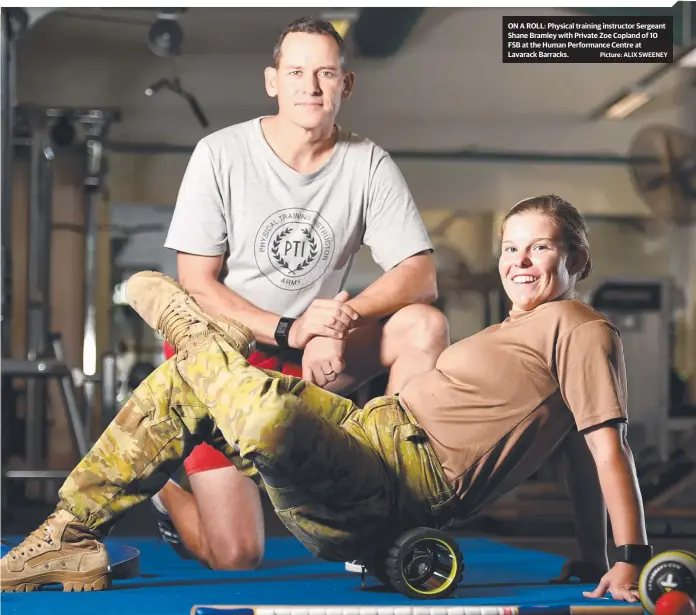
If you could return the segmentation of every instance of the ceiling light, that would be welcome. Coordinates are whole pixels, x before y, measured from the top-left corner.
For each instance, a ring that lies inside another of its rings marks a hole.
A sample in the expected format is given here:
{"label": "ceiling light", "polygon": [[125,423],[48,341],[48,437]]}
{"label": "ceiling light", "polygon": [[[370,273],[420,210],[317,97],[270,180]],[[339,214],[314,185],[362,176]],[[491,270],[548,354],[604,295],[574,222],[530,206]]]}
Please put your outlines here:
{"label": "ceiling light", "polygon": [[330,22],[331,24],[340,36],[345,39],[347,33],[350,28],[351,24],[350,20],[343,19],[341,20],[334,20]]}
{"label": "ceiling light", "polygon": [[181,53],[184,34],[182,29],[177,20],[178,16],[175,14],[164,13],[159,15],[151,27],[148,34],[148,45],[155,55],[162,57],[179,56]]}
{"label": "ceiling light", "polygon": [[635,90],[626,93],[619,99],[606,109],[603,116],[608,119],[617,120],[623,119],[649,102],[652,98],[646,90]]}
{"label": "ceiling light", "polygon": [[341,37],[345,39],[350,28],[357,19],[359,15],[359,9],[328,9],[322,13],[321,18],[330,23]]}

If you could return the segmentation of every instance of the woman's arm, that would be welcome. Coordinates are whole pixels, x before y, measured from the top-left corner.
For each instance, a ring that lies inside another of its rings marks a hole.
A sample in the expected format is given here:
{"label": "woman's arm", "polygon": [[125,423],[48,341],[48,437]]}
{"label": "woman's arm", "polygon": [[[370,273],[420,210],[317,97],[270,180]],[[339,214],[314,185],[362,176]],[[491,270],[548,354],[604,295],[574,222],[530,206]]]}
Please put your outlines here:
{"label": "woman's arm", "polygon": [[609,568],[607,556],[607,512],[594,460],[585,437],[573,428],[562,445],[562,471],[572,502],[575,524],[575,528],[580,554],[580,561],[596,565],[599,579]]}
{"label": "woman's arm", "polygon": [[[617,547],[625,545],[648,545],[642,501],[632,454],[626,438],[626,423],[618,422],[601,425],[585,431],[584,435],[595,464],[599,481],[611,522],[614,541]],[[583,595],[598,598],[609,592],[614,599],[634,602],[638,600],[636,588],[642,565],[632,564],[617,562],[608,573],[604,576],[595,590]]]}

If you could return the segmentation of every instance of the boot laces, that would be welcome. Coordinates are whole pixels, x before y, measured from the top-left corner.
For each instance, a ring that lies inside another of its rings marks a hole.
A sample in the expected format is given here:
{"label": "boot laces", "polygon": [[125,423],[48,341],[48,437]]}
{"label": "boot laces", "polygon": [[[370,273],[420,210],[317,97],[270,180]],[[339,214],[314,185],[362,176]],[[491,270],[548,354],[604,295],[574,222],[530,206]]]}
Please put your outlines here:
{"label": "boot laces", "polygon": [[173,300],[163,311],[157,324],[157,332],[165,338],[177,351],[177,355],[190,341],[203,339],[212,334],[218,334],[224,337],[234,348],[247,355],[255,345],[252,331],[240,323],[223,315],[218,315],[217,320],[228,325],[226,329],[217,324],[205,321],[192,314],[188,307],[188,302],[196,302],[187,295],[183,300]]}
{"label": "boot laces", "polygon": [[195,337],[197,332],[192,330],[192,326],[197,324],[204,325],[203,330],[199,334],[208,330],[207,324],[202,322],[198,319],[194,318],[182,303],[178,301],[172,301],[163,312],[159,320],[157,327],[158,333],[167,339],[177,350],[187,338]]}
{"label": "boot laces", "polygon": [[48,520],[44,524],[29,534],[25,540],[11,550],[9,554],[12,559],[16,560],[18,556],[25,557],[32,557],[34,553],[43,550],[45,545],[54,546],[53,534],[55,529]]}

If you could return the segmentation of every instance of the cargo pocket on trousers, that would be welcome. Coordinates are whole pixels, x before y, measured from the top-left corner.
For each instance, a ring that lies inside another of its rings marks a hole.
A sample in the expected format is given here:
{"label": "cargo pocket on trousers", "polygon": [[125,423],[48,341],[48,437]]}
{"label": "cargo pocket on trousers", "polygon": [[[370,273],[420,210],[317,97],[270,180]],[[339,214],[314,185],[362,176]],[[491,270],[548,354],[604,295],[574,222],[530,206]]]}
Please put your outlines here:
{"label": "cargo pocket on trousers", "polygon": [[356,503],[352,508],[343,510],[333,510],[320,503],[315,502],[301,505],[283,510],[276,510],[277,515],[291,533],[314,555],[329,561],[345,561],[359,558],[370,549],[376,538],[382,534],[389,521],[388,506],[382,497]]}
{"label": "cargo pocket on trousers", "polygon": [[288,509],[284,510],[275,510],[276,514],[284,525],[291,533],[296,538],[315,556],[320,557],[321,548],[319,543],[313,536],[304,529],[303,524],[299,522],[294,512],[297,509]]}
{"label": "cargo pocket on trousers", "polygon": [[405,490],[405,494],[415,507],[410,513],[420,516],[429,511],[429,505],[432,494],[431,474],[426,453],[424,449],[424,444],[427,440],[424,432],[419,426],[409,423],[396,426],[394,430],[394,440],[397,468],[401,484]]}

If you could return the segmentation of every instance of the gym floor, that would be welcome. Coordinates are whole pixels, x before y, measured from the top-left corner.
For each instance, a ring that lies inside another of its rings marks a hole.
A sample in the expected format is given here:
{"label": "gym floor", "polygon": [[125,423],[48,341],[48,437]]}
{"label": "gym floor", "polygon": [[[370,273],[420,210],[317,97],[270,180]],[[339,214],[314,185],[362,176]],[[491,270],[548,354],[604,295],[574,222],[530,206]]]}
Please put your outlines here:
{"label": "gym floor", "polygon": [[[362,587],[360,576],[346,572],[342,564],[324,562],[312,557],[285,529],[265,502],[268,540],[265,560],[261,568],[252,572],[218,572],[206,570],[195,562],[181,560],[159,537],[148,505],[141,505],[128,513],[116,527],[108,542],[115,544],[124,543],[140,550],[140,574],[134,578],[116,581],[111,591],[88,594],[65,594],[53,588],[31,594],[2,594],[0,601],[2,612],[32,615],[53,611],[72,615],[117,614],[129,611],[136,615],[188,615],[196,605],[330,605],[425,606],[382,586],[369,576]],[[571,536],[572,529],[559,523],[553,533],[558,535],[533,536],[520,524],[515,535],[501,536],[481,533],[474,525],[455,532],[463,552],[466,567],[464,578],[454,596],[447,600],[426,602],[430,606],[459,606],[476,605],[566,607],[570,605],[628,605],[611,601],[591,601],[581,595],[593,586],[574,584],[552,585],[547,582],[558,574],[565,559],[575,555],[575,540]],[[18,540],[37,527],[51,511],[50,506],[23,506],[7,510],[3,522],[3,539]],[[696,536],[655,539],[654,544],[657,552],[675,548],[696,552]]]}

